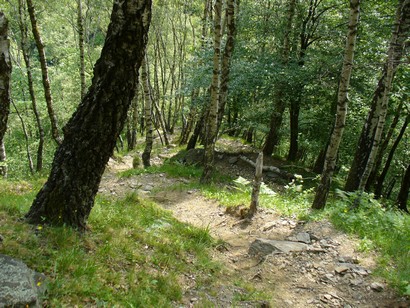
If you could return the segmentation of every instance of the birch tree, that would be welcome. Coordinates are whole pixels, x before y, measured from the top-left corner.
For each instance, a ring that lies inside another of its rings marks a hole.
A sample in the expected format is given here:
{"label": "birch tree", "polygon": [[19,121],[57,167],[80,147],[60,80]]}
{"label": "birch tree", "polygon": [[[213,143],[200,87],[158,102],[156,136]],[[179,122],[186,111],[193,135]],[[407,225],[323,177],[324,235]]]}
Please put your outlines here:
{"label": "birch tree", "polygon": [[340,143],[342,139],[347,113],[349,84],[353,66],[354,55],[360,11],[360,0],[350,0],[350,12],[347,37],[346,42],[343,65],[341,73],[340,80],[337,103],[337,110],[334,128],[331,137],[329,145],[327,149],[324,169],[321,175],[321,180],[316,192],[312,207],[315,209],[324,209],[329,192]]}
{"label": "birch tree", "polygon": [[94,77],[86,95],[73,115],[64,128],[64,140],[57,150],[54,158],[50,175],[47,181],[37,195],[26,217],[28,222],[35,224],[69,225],[81,230],[86,229],[86,222],[93,206],[104,169],[115,147],[116,143],[125,123],[129,106],[134,95],[138,79],[138,72],[145,53],[151,16],[151,0],[126,0],[114,2],[111,16],[111,20],[100,58],[94,66]]}

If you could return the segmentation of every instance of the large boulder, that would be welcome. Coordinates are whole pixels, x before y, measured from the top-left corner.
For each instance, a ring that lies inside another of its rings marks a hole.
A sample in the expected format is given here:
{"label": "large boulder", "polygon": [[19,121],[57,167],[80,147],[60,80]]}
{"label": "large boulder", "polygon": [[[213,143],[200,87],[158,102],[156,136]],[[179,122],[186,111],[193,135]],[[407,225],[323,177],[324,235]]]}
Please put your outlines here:
{"label": "large boulder", "polygon": [[45,286],[44,284],[45,276],[32,270],[25,265],[22,261],[14,259],[8,256],[0,254],[0,308],[5,307],[41,307],[41,299],[45,291]]}

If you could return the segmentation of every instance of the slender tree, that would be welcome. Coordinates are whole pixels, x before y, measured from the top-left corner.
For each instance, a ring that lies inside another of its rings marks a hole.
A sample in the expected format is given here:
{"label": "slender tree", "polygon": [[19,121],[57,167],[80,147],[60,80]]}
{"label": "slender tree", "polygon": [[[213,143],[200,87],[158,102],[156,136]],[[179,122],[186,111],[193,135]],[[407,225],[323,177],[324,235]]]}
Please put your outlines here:
{"label": "slender tree", "polygon": [[399,133],[390,150],[383,169],[381,173],[377,179],[377,181],[374,193],[376,198],[378,198],[381,196],[384,182],[391,164],[395,152],[403,136],[410,121],[410,113],[406,118]]}
{"label": "slender tree", "polygon": [[43,153],[45,137],[44,130],[41,117],[37,106],[37,102],[34,89],[32,71],[31,62],[29,53],[28,38],[28,33],[26,20],[25,9],[25,5],[23,0],[19,0],[19,25],[21,36],[20,42],[23,56],[26,68],[28,88],[32,105],[32,109],[36,120],[39,141],[37,149],[36,170],[38,172],[42,170],[43,166]]}
{"label": "slender tree", "polygon": [[222,33],[221,22],[222,0],[216,0],[214,7],[214,44],[213,67],[213,73],[211,87],[211,97],[208,112],[206,127],[204,151],[204,170],[201,179],[202,184],[210,181],[214,166],[214,151],[217,134],[217,128],[218,124],[217,122],[219,102],[220,81],[221,65],[221,60],[220,56],[221,52],[221,41]]}
{"label": "slender tree", "polygon": [[98,187],[107,162],[112,154],[119,135],[123,128],[138,79],[138,70],[142,62],[147,41],[147,35],[151,17],[151,0],[126,0],[114,2],[110,23],[101,55],[94,68],[94,77],[86,95],[72,117],[64,128],[64,140],[57,150],[54,158],[50,175],[47,181],[36,197],[26,217],[28,222],[38,224],[48,223],[58,225],[66,224],[82,230],[86,229],[86,221],[93,206]]}
{"label": "slender tree", "polygon": [[[264,144],[263,153],[266,156],[271,156],[275,148],[279,142],[279,134],[280,128],[282,124],[283,119],[283,115],[286,107],[286,103],[284,97],[284,93],[283,89],[286,85],[279,84],[274,97],[274,109],[271,115],[270,122],[270,128]],[[291,43],[291,36],[294,20],[295,11],[296,5],[296,0],[288,0],[288,9],[285,26],[285,31],[281,55],[281,60],[283,67],[287,67],[290,59]]]}
{"label": "slender tree", "polygon": [[3,12],[0,10],[0,176],[7,177],[6,152],[4,142],[4,137],[7,129],[7,125],[10,108],[10,82],[12,67],[9,50],[10,44],[8,37],[8,21]]}
{"label": "slender tree", "polygon": [[336,162],[337,155],[342,138],[346,120],[348,101],[348,97],[347,97],[353,64],[354,55],[360,11],[360,0],[350,0],[350,13],[347,37],[342,70],[340,80],[338,95],[336,119],[334,127],[326,154],[324,169],[321,176],[321,182],[317,188],[314,200],[312,206],[315,209],[323,209],[325,206],[329,191]]}
{"label": "slender tree", "polygon": [[32,32],[34,37],[40,60],[40,64],[41,68],[45,99],[50,120],[51,124],[52,135],[57,144],[61,144],[61,140],[56,113],[55,113],[54,109],[50,83],[48,73],[47,63],[46,58],[44,46],[43,42],[41,38],[37,23],[36,14],[34,6],[32,0],[27,0],[27,4],[32,28]]}
{"label": "slender tree", "polygon": [[142,62],[141,69],[142,70],[141,74],[141,78],[143,86],[144,92],[144,106],[145,124],[146,136],[145,143],[145,147],[142,155],[142,159],[144,167],[148,167],[151,166],[150,162],[150,158],[152,149],[153,141],[152,130],[153,132],[152,123],[152,102],[153,98],[152,97],[151,88],[149,82],[149,74],[147,61],[147,57],[145,56]]}

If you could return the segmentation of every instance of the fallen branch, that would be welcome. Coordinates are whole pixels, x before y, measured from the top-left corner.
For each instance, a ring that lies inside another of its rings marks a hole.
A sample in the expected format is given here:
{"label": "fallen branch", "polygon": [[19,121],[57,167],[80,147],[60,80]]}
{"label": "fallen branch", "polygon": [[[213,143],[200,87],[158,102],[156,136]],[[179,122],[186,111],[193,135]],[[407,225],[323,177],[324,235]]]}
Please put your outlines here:
{"label": "fallen branch", "polygon": [[[262,169],[264,171],[272,172],[287,180],[292,181],[290,180],[295,179],[295,175],[286,171],[284,171],[274,166],[263,166]],[[244,156],[239,156],[240,159],[245,162],[256,168],[256,163]]]}

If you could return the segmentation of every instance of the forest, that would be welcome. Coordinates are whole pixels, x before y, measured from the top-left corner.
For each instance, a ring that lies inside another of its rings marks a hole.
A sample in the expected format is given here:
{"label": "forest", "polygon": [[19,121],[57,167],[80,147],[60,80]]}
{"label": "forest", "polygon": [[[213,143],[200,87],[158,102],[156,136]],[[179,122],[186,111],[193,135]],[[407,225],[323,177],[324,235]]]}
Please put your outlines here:
{"label": "forest", "polygon": [[[53,307],[351,307],[407,307],[410,303],[410,207],[408,199],[410,184],[409,136],[410,106],[410,0],[257,0],[92,0],[0,0],[0,254],[17,258],[46,277],[36,284],[41,294],[34,304]],[[261,254],[259,245],[268,241],[285,241],[306,245],[301,251]],[[5,300],[0,289],[0,304],[15,305]],[[298,279],[308,281],[302,287]]]}

